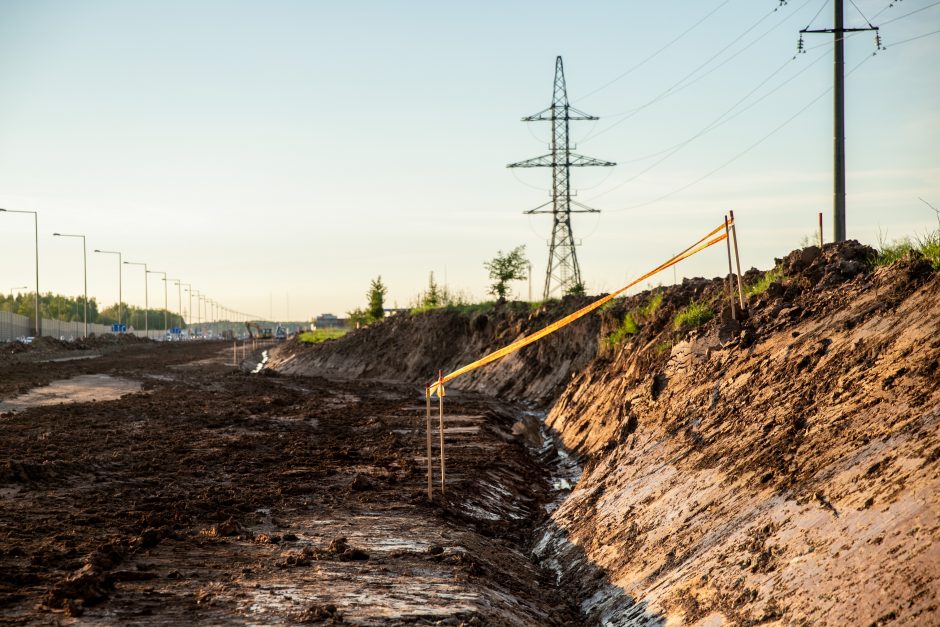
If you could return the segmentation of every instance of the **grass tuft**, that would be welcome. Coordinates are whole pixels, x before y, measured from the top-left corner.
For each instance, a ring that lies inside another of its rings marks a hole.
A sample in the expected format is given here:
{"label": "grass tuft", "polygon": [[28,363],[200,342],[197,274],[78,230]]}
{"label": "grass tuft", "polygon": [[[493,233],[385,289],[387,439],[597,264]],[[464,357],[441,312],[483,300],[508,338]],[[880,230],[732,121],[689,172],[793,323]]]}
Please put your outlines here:
{"label": "grass tuft", "polygon": [[879,244],[878,251],[873,262],[876,267],[887,266],[897,261],[916,248],[915,245],[910,238],[904,238],[890,242],[886,242],[879,235]]}
{"label": "grass tuft", "polygon": [[689,329],[697,327],[703,324],[715,316],[715,311],[703,303],[692,301],[689,306],[679,311],[673,319],[673,323],[674,329],[679,330]]}
{"label": "grass tuft", "polygon": [[663,300],[663,296],[662,292],[657,292],[650,297],[643,305],[631,311],[627,312],[618,328],[610,335],[606,339],[608,346],[614,347],[622,343],[628,337],[636,334],[640,331],[639,319],[648,319],[654,315],[661,305]]}
{"label": "grass tuft", "polygon": [[614,347],[622,343],[628,336],[635,335],[639,330],[639,326],[633,317],[632,313],[628,312],[619,326],[612,334],[608,336],[607,341],[608,346]]}
{"label": "grass tuft", "polygon": [[645,318],[648,318],[654,315],[662,303],[663,299],[663,294],[661,291],[653,294],[646,303],[638,311],[639,315]]}
{"label": "grass tuft", "polygon": [[755,282],[744,287],[744,292],[745,296],[757,295],[765,293],[772,283],[782,281],[784,277],[781,267],[778,266],[771,270],[766,272]]}

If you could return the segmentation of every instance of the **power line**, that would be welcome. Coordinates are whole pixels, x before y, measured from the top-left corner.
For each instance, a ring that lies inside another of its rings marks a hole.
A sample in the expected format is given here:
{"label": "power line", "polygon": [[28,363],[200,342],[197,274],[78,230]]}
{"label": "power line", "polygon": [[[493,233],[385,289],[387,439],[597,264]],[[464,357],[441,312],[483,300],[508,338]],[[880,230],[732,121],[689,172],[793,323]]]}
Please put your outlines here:
{"label": "power line", "polygon": [[760,18],[723,48],[713,55],[703,63],[684,76],[651,100],[635,108],[613,114],[608,114],[603,117],[614,118],[624,116],[631,116],[636,113],[657,102],[669,94],[690,77],[694,75],[702,68],[706,66],[713,60],[744,37],[761,23],[772,15],[776,9]]}
{"label": "power line", "polygon": [[731,115],[734,110],[764,85],[789,65],[796,57],[790,58],[724,112],[695,134],[683,141],[657,153],[651,156],[657,156],[665,154],[665,156],[626,180],[603,192],[591,197],[590,201],[601,197],[633,181],[652,170],[688,144],[720,127],[743,114],[759,104],[807,71],[823,59],[828,53],[824,53],[793,75],[744,108]]}
{"label": "power line", "polygon": [[887,6],[873,16],[871,20],[875,20],[881,15],[888,10],[893,7],[897,4],[903,0],[894,0],[887,5]]}
{"label": "power line", "polygon": [[827,5],[828,4],[828,0],[824,0],[819,9],[814,15],[808,23],[806,28],[808,29],[820,14],[822,11]]}
{"label": "power line", "polygon": [[[714,67],[691,80],[689,79],[734,45],[777,11],[775,9],[762,17],[723,48],[678,81],[655,97],[637,108],[608,117],[624,117],[602,129],[587,136],[581,141],[588,141],[618,126],[641,111],[656,103],[689,87],[722,67],[740,55],[765,37],[771,32],[784,24],[783,20],[762,33],[748,44]],[[813,0],[807,0],[796,10],[799,11]]]}
{"label": "power line", "polygon": [[865,20],[869,27],[870,27],[874,28],[870,20],[866,17],[855,3],[854,0],[849,0],[849,1],[862,18]]}
{"label": "power line", "polygon": [[[754,149],[781,130],[807,110],[813,105],[832,91],[832,87],[825,90],[771,131],[728,160],[702,176],[678,188],[648,201],[625,207],[608,211],[619,212],[641,208],[656,203],[688,189],[712,176]],[[850,75],[875,55],[868,55],[845,74]]]}
{"label": "power line", "polygon": [[724,0],[711,11],[688,28],[656,51],[613,79],[586,94],[581,100],[585,99],[599,92],[632,73],[679,41],[686,35],[704,22],[732,0]]}
{"label": "power line", "polygon": [[[940,30],[936,30],[927,33],[916,36],[897,42],[893,43],[890,47],[895,47],[902,44],[923,38],[929,36],[940,33]],[[885,46],[886,49],[889,46]]]}
{"label": "power line", "polygon": [[921,8],[902,15],[891,19],[882,23],[881,26],[885,26],[886,25],[907,17],[939,5],[940,5],[940,1],[938,1],[926,6]]}

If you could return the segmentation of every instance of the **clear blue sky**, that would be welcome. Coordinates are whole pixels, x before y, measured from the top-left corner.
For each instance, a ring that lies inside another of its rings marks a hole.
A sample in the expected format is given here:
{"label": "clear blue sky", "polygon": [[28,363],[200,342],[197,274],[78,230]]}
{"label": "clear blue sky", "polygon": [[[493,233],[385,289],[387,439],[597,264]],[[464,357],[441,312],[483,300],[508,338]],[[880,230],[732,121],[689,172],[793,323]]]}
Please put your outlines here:
{"label": "clear blue sky", "polygon": [[[505,164],[545,152],[548,126],[520,123],[520,118],[549,106],[555,55],[563,55],[571,104],[603,118],[574,127],[579,152],[618,162],[617,168],[574,171],[579,198],[604,212],[573,218],[583,275],[590,293],[613,290],[693,241],[732,208],[739,220],[743,264],[766,268],[814,231],[818,210],[831,230],[831,35],[807,35],[807,53],[794,57],[800,27],[831,27],[833,9],[827,0],[723,0],[648,2],[166,2],[0,0],[0,208],[40,210],[41,291],[81,293],[80,242],[51,237],[53,231],[88,234],[90,248],[113,249],[181,279],[230,307],[263,315],[297,319],[362,306],[370,279],[380,274],[389,287],[389,304],[407,305],[426,285],[429,273],[480,300],[488,282],[482,262],[501,250],[525,243],[535,269],[535,293],[543,282],[551,217],[521,214],[548,200],[549,170],[507,171]],[[881,28],[886,49],[874,56],[874,34],[862,33],[847,40],[847,78],[848,236],[869,242],[921,232],[937,221],[920,197],[940,208],[940,34],[904,41],[940,29],[940,6],[929,0],[857,0],[858,9]],[[33,283],[31,217],[0,214],[0,290]],[[89,291],[106,305],[118,297],[113,257],[89,254]],[[725,260],[715,251],[680,266],[679,275],[717,275]],[[126,268],[125,300],[143,304],[141,270]],[[866,22],[849,2],[846,26],[863,26]],[[723,114],[735,115],[710,132],[694,137]],[[163,304],[160,282],[152,280],[151,303]],[[696,137],[660,163],[662,151]]]}

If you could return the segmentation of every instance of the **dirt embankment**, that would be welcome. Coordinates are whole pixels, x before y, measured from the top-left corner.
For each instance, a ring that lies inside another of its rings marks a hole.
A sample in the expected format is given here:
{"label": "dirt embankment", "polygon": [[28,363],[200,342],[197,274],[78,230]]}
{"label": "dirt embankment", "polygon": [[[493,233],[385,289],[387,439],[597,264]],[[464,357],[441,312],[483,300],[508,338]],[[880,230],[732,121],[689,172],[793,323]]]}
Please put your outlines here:
{"label": "dirt embankment", "polygon": [[830,251],[799,251],[782,262],[787,279],[751,301],[751,318],[743,327],[715,321],[659,356],[648,345],[664,335],[653,323],[632,341],[576,376],[546,420],[569,446],[590,460],[578,488],[552,518],[568,535],[551,537],[550,544],[563,551],[568,541],[577,545],[608,573],[612,586],[624,595],[587,607],[599,620],[628,614],[634,598],[659,614],[703,625],[717,618],[739,624],[779,621],[785,624],[928,624],[937,621],[940,538],[940,275],[915,258],[870,273],[852,259],[827,260]]}
{"label": "dirt embankment", "polygon": [[[568,498],[552,513],[534,548],[534,558],[556,569],[560,581],[579,590],[582,611],[591,623],[635,624],[664,618],[690,624],[930,624],[940,620],[940,335],[940,274],[915,256],[875,271],[867,263],[871,250],[852,242],[796,251],[780,261],[783,278],[749,300],[749,318],[742,323],[727,320],[727,311],[690,331],[673,327],[674,314],[692,300],[717,303],[724,289],[720,281],[693,280],[662,291],[662,304],[651,308],[651,292],[632,297],[454,385],[553,405],[545,423],[584,464],[584,473]],[[424,380],[428,372],[465,363],[562,315],[550,310],[540,318],[506,314],[477,327],[471,319],[450,312],[396,320],[356,334],[346,342],[309,349],[285,347],[275,362],[282,368],[335,368],[348,375]],[[617,345],[607,343],[628,311],[636,324]]]}
{"label": "dirt embankment", "polygon": [[[446,373],[475,360],[496,348],[510,343],[534,329],[540,328],[588,303],[589,299],[570,298],[532,309],[525,303],[511,303],[471,313],[448,310],[434,310],[415,315],[392,316],[379,324],[354,331],[343,338],[310,347],[292,340],[272,350],[268,367],[285,374],[317,375],[402,381],[425,384],[441,370]],[[501,360],[498,367],[481,369],[462,377],[457,387],[463,390],[481,392],[511,401],[527,401],[546,405],[560,393],[572,372],[581,370],[596,354],[599,320],[594,316],[555,334],[550,342],[540,342]]]}

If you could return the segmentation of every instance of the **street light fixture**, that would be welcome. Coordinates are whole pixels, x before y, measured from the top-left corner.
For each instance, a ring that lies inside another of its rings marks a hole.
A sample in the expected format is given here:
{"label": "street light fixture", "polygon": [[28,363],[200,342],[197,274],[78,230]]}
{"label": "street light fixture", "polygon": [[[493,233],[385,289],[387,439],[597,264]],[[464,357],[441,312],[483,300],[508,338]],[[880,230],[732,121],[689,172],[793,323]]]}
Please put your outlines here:
{"label": "street light fixture", "polygon": [[122,288],[122,275],[123,271],[122,262],[122,252],[95,249],[94,253],[110,254],[114,254],[118,255],[119,282],[118,321],[118,332],[122,334],[121,327],[123,323],[123,311]]}
{"label": "street light fixture", "polygon": [[25,210],[13,210],[0,208],[0,212],[19,213],[33,214],[34,218],[35,248],[35,274],[36,278],[35,283],[36,287],[35,300],[35,314],[36,336],[41,335],[40,315],[39,294],[39,267],[38,244],[38,212]]}
{"label": "street light fixture", "polygon": [[148,274],[163,274],[164,290],[165,301],[164,304],[164,336],[168,328],[168,324],[167,326],[168,318],[167,320],[168,313],[167,309],[168,305],[167,300],[167,283],[166,272],[160,271],[147,271]]}
{"label": "street light fixture", "polygon": [[148,339],[149,339],[149,315],[148,278],[147,276],[148,272],[146,263],[140,262],[134,262],[124,261],[124,265],[136,265],[143,266],[144,270],[145,288],[145,310],[144,314],[145,320],[145,332]]}
{"label": "street light fixture", "polygon": [[85,235],[77,234],[67,234],[55,233],[52,235],[60,237],[68,237],[81,238],[83,243],[83,264],[84,286],[84,298],[83,305],[84,309],[83,314],[84,338],[88,338],[88,323],[87,316],[88,310],[87,306],[88,302],[87,287],[87,260],[86,237]]}

